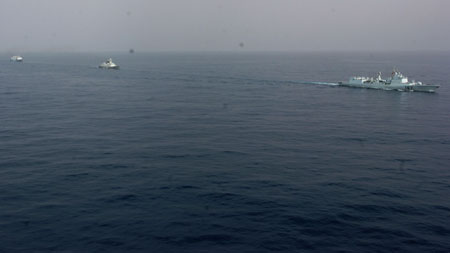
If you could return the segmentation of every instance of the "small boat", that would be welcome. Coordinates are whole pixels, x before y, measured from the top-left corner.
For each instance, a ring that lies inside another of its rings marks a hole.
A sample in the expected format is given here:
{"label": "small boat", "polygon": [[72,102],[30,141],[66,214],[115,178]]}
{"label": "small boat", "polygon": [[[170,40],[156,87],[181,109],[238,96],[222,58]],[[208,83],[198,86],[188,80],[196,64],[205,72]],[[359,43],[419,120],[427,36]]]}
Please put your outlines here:
{"label": "small boat", "polygon": [[119,69],[119,66],[114,63],[113,63],[111,58],[109,58],[109,59],[99,65],[99,68],[106,69],[117,69],[115,70]]}
{"label": "small boat", "polygon": [[21,56],[12,56],[10,59],[10,61],[18,62],[22,62],[23,61],[23,57]]}
{"label": "small boat", "polygon": [[394,69],[392,73],[391,77],[385,80],[381,76],[381,72],[379,72],[377,77],[367,77],[355,76],[350,78],[348,82],[340,82],[339,85],[342,86],[361,88],[390,90],[405,91],[436,92],[434,91],[441,86],[435,85],[423,84],[422,82],[410,81],[409,82],[408,78],[398,71],[399,70]]}

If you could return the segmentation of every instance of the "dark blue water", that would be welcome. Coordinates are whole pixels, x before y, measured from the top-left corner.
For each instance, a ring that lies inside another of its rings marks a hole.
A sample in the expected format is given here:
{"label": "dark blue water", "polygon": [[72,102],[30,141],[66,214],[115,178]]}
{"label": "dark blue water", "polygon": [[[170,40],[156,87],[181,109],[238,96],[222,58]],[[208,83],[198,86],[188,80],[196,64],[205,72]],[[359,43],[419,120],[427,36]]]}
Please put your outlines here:
{"label": "dark blue water", "polygon": [[[155,53],[151,54],[26,54],[24,63],[9,63],[9,55],[2,55],[0,63],[0,252],[60,251],[73,252],[408,252],[450,252],[450,53],[307,53],[301,54]],[[394,66],[412,78],[423,82],[442,85],[436,94],[354,89],[326,84],[345,80],[352,75],[372,75],[380,70],[388,74]],[[109,55],[122,67],[119,71],[100,70],[95,67]]]}

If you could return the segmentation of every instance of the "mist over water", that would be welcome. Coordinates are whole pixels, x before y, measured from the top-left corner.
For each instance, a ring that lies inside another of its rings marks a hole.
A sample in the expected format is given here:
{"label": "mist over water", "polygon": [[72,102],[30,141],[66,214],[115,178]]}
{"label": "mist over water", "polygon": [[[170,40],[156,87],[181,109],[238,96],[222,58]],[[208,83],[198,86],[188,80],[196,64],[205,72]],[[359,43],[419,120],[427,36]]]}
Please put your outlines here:
{"label": "mist over water", "polygon": [[192,0],[188,1],[136,0],[121,1],[117,0],[85,0],[71,1],[49,0],[0,0],[0,29],[2,36],[0,51],[15,54],[34,52],[96,52],[119,51],[126,52],[133,47],[137,52],[154,51],[321,51],[336,51],[437,50],[450,51],[450,35],[448,31],[450,2],[446,0],[364,0],[320,0],[284,0],[280,1],[264,0]]}
{"label": "mist over water", "polygon": [[[0,252],[61,251],[111,252],[122,251],[191,252],[365,252],[369,251],[424,252],[449,252],[450,178],[450,124],[449,55],[436,53],[371,54],[367,53],[241,54],[219,53],[164,53],[136,54],[26,54],[23,63],[8,63],[8,55],[1,56],[0,75]],[[344,88],[331,85],[352,75],[372,75],[380,71],[388,74],[394,66],[413,79],[442,86],[435,94]],[[117,71],[100,70],[96,67],[109,56],[122,68]]]}

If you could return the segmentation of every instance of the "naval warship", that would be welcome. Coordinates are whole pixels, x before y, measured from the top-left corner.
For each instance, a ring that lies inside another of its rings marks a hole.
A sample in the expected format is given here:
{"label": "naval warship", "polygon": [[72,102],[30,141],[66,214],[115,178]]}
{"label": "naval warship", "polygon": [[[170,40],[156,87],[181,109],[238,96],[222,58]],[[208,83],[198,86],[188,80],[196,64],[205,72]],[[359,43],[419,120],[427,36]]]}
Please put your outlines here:
{"label": "naval warship", "polygon": [[99,68],[106,69],[117,69],[115,70],[119,69],[119,66],[113,62],[111,58],[109,58],[109,59],[99,65]]}
{"label": "naval warship", "polygon": [[381,72],[378,73],[377,77],[367,77],[355,76],[350,78],[348,82],[339,82],[339,86],[343,86],[361,88],[378,89],[389,90],[408,91],[431,92],[435,92],[439,85],[434,85],[424,84],[421,82],[417,82],[413,80],[409,82],[408,78],[398,71],[399,70],[394,69],[390,78],[386,79],[386,80],[381,77]]}

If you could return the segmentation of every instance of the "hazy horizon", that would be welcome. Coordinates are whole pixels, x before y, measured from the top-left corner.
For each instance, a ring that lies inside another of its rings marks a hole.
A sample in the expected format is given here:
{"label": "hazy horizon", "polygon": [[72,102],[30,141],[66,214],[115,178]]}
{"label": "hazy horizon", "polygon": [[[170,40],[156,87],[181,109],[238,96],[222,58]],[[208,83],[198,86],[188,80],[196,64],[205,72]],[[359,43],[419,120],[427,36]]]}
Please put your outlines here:
{"label": "hazy horizon", "polygon": [[370,0],[366,1],[350,0],[335,1],[331,0],[308,1],[284,0],[277,1],[265,0],[226,0],[193,0],[188,2],[155,0],[151,1],[135,0],[125,2],[121,1],[105,0],[92,1],[82,0],[76,2],[51,0],[34,1],[30,0],[0,0],[0,29],[2,36],[0,52],[16,53],[29,52],[125,52],[132,48],[139,52],[247,51],[255,52],[266,51],[280,52],[353,51],[450,51],[450,33],[445,32],[450,21],[447,11],[450,7],[450,1],[440,0],[425,1],[415,0],[399,0],[394,2],[387,0]]}

